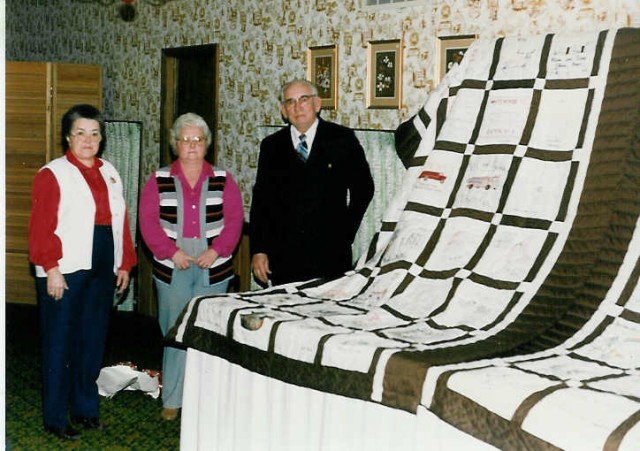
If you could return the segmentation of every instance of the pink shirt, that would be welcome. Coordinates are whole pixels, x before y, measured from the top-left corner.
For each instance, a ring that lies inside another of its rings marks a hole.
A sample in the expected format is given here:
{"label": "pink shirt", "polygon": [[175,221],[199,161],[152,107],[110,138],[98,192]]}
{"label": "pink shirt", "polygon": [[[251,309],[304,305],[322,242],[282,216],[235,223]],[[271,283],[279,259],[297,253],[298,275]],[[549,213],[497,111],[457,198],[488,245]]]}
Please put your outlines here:
{"label": "pink shirt", "polygon": [[[162,260],[171,258],[178,249],[175,242],[168,237],[160,225],[159,214],[159,195],[156,177],[153,173],[142,190],[139,209],[140,221],[140,228],[145,242],[156,258]],[[240,190],[231,175],[227,173],[226,181],[222,196],[223,206],[224,225],[219,235],[213,240],[211,247],[222,257],[231,256],[240,238],[242,231],[244,217]],[[211,165],[205,163],[199,178],[193,188],[189,185],[178,161],[171,165],[171,176],[177,176],[181,184],[183,195],[182,202],[184,215],[182,238],[200,238],[200,194],[206,178],[214,175]]]}

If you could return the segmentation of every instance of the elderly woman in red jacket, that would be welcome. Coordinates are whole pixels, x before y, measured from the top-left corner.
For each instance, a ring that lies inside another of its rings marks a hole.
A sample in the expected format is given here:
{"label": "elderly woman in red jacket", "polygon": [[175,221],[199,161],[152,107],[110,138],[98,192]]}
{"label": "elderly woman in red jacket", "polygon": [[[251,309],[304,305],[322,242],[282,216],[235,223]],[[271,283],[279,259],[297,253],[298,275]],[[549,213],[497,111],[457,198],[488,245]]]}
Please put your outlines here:
{"label": "elderly woman in red jacket", "polygon": [[44,426],[46,431],[64,440],[79,439],[79,429],[101,430],[103,426],[99,419],[99,396],[96,382],[101,368],[110,314],[113,305],[115,291],[122,293],[129,285],[129,272],[136,263],[136,253],[132,242],[120,176],[111,164],[97,156],[105,144],[105,121],[99,110],[91,105],[76,105],[63,114],[61,135],[65,155],[48,163],[36,174],[32,189],[32,208],[29,229],[29,253],[31,262],[35,265],[36,281],[41,320]]}

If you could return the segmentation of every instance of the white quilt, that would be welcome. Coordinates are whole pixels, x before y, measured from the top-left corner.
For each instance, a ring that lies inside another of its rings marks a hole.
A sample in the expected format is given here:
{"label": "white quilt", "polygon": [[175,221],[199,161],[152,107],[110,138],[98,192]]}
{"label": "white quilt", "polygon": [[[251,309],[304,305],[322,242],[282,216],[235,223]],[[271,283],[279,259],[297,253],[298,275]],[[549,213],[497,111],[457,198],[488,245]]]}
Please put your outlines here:
{"label": "white quilt", "polygon": [[332,282],[317,280],[252,292],[193,299],[174,331],[177,342],[223,357],[250,370],[285,381],[415,412],[420,404],[463,431],[502,449],[637,449],[640,442],[640,295],[637,289],[639,266],[640,164],[637,131],[640,127],[640,30],[624,29],[579,34],[500,38],[476,41],[430,96],[412,124],[418,147],[398,193],[384,214],[380,229],[355,270]]}

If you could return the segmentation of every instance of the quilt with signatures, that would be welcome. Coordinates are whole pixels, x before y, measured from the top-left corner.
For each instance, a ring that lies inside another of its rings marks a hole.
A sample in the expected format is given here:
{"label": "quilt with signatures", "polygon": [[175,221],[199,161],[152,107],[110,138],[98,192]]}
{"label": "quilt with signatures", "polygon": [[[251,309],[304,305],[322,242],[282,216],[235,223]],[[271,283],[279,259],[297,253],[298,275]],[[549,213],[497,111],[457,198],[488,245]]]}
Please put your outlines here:
{"label": "quilt with signatures", "polygon": [[395,140],[411,151],[402,153],[408,170],[370,245],[354,270],[333,281],[314,280],[257,291],[193,299],[172,331],[175,339],[184,345],[222,357],[255,372],[295,384],[414,412],[420,404],[461,430],[503,449],[632,449],[640,443],[640,228],[640,29],[615,29],[572,35],[553,34],[478,40],[469,48],[461,64],[453,68]]}

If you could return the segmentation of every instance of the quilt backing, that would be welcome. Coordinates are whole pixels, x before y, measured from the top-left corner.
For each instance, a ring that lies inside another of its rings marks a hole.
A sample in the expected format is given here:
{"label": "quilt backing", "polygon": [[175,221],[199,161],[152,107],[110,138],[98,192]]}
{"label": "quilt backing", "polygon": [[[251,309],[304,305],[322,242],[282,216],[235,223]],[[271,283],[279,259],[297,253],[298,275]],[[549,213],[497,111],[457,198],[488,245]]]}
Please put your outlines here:
{"label": "quilt backing", "polygon": [[640,29],[619,29],[572,35],[551,34],[527,37],[504,37],[476,41],[430,96],[425,105],[402,130],[401,142],[412,149],[402,186],[384,214],[380,228],[355,270],[334,281],[313,280],[259,291],[193,299],[172,331],[175,339],[182,344],[226,358],[253,371],[299,385],[379,403],[412,412],[421,404],[462,430],[502,449],[632,449],[640,444],[640,294],[637,287],[640,270],[640,182],[639,140],[640,122]]}

